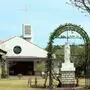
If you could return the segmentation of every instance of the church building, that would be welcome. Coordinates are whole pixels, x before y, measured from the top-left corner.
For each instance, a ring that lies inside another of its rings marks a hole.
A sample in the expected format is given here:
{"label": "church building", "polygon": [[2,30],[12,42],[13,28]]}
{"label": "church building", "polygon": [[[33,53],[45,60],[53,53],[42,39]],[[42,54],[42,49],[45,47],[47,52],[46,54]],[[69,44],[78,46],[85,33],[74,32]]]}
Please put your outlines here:
{"label": "church building", "polygon": [[13,37],[7,40],[0,43],[0,49],[1,49],[7,52],[5,56],[6,56],[6,65],[7,71],[9,75],[16,75],[20,74],[25,75],[33,75],[38,71],[37,68],[37,64],[39,64],[45,62],[47,58],[47,51],[46,51],[42,48],[40,48],[40,47],[36,45],[31,42],[32,37],[31,26],[30,24],[23,24],[22,27],[22,36],[19,36]]}

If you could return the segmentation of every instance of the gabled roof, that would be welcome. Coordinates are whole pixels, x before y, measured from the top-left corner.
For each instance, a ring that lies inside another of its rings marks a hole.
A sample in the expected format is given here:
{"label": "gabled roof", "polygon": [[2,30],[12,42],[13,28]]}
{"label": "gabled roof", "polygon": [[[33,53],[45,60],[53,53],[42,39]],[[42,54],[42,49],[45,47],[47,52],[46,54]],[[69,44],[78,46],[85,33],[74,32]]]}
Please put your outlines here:
{"label": "gabled roof", "polygon": [[12,37],[6,40],[0,40],[0,45],[16,37],[15,35],[14,37]]}
{"label": "gabled roof", "polygon": [[[32,57],[45,58],[47,57],[47,51],[46,51],[38,46],[32,43],[27,41],[20,37],[15,37],[11,38],[1,43],[0,44],[0,48],[8,52],[7,53],[6,55],[11,57],[11,56],[13,57],[17,56],[15,57],[20,57],[24,56],[27,57],[25,56],[29,57],[27,56]],[[20,46],[22,48],[22,52],[20,54],[16,54],[13,52],[13,48],[16,46]]]}

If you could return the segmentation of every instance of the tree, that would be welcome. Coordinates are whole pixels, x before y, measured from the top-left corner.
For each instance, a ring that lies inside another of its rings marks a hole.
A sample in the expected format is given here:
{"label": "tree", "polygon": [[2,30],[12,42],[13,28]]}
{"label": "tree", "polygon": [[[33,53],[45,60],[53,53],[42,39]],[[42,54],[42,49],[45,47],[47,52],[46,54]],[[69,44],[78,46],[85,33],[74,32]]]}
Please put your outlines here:
{"label": "tree", "polygon": [[[76,69],[76,76],[78,76],[78,75],[81,76],[83,71],[83,72],[85,67],[84,67],[85,65],[84,64],[85,64],[85,46],[84,45],[71,45],[70,47],[71,47],[71,62],[73,62],[75,66]],[[61,68],[61,64],[62,64],[62,62],[64,62],[64,46],[63,45],[55,45],[53,46],[53,50],[52,50],[55,56],[57,57],[53,60],[54,63],[56,63],[55,66],[57,66],[59,69]],[[59,67],[58,67],[58,63],[59,63]],[[57,64],[57,65],[56,64]],[[54,67],[54,66],[53,67]],[[60,71],[59,72],[60,72]]]}
{"label": "tree", "polygon": [[90,0],[70,0],[71,3],[80,9],[90,14]]}
{"label": "tree", "polygon": [[75,67],[76,69],[75,73],[77,77],[80,76],[82,76],[82,72],[84,72],[85,66],[85,49],[84,45],[72,45],[71,48],[71,61],[74,62]]}
{"label": "tree", "polygon": [[5,66],[6,62],[6,58],[3,54],[3,57],[1,54],[0,58],[1,68],[2,73],[1,71],[1,78],[6,78],[8,76],[7,71]]}

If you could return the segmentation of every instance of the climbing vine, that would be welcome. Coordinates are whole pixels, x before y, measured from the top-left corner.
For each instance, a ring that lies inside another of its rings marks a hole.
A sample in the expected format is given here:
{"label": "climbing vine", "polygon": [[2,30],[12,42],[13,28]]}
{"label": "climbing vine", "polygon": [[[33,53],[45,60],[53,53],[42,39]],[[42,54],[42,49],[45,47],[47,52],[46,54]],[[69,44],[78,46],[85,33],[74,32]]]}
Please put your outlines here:
{"label": "climbing vine", "polygon": [[56,29],[55,29],[53,33],[52,32],[49,38],[48,46],[47,50],[48,52],[47,59],[48,57],[47,62],[47,72],[49,72],[49,86],[52,87],[53,82],[52,78],[53,72],[52,73],[53,67],[53,62],[52,64],[53,56],[53,47],[54,39],[58,38],[60,34],[61,35],[63,32],[68,31],[74,31],[78,33],[82,36],[83,39],[85,44],[86,44],[86,48],[85,52],[86,54],[85,53],[86,57],[85,55],[86,59],[87,62],[88,58],[88,43],[90,42],[88,34],[85,32],[83,28],[79,25],[69,23],[65,23],[67,24],[61,25]]}

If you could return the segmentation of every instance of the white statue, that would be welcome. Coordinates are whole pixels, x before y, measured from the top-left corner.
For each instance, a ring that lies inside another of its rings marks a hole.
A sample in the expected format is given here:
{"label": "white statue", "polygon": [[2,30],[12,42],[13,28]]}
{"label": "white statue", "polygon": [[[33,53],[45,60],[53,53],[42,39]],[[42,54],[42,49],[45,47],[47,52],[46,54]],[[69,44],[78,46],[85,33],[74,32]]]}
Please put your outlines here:
{"label": "white statue", "polygon": [[75,70],[74,63],[70,62],[70,46],[68,42],[66,44],[65,42],[64,49],[64,58],[65,62],[63,64],[62,62],[61,73],[61,80],[62,84],[67,86],[74,85],[75,81]]}
{"label": "white statue", "polygon": [[64,63],[62,63],[62,66],[61,71],[75,71],[74,63],[70,62],[70,57],[71,57],[70,53],[71,55],[70,50],[70,45],[68,41],[66,44],[65,42],[64,49]]}
{"label": "white statue", "polygon": [[65,62],[70,62],[70,46],[68,42],[67,42],[64,47],[64,58]]}

